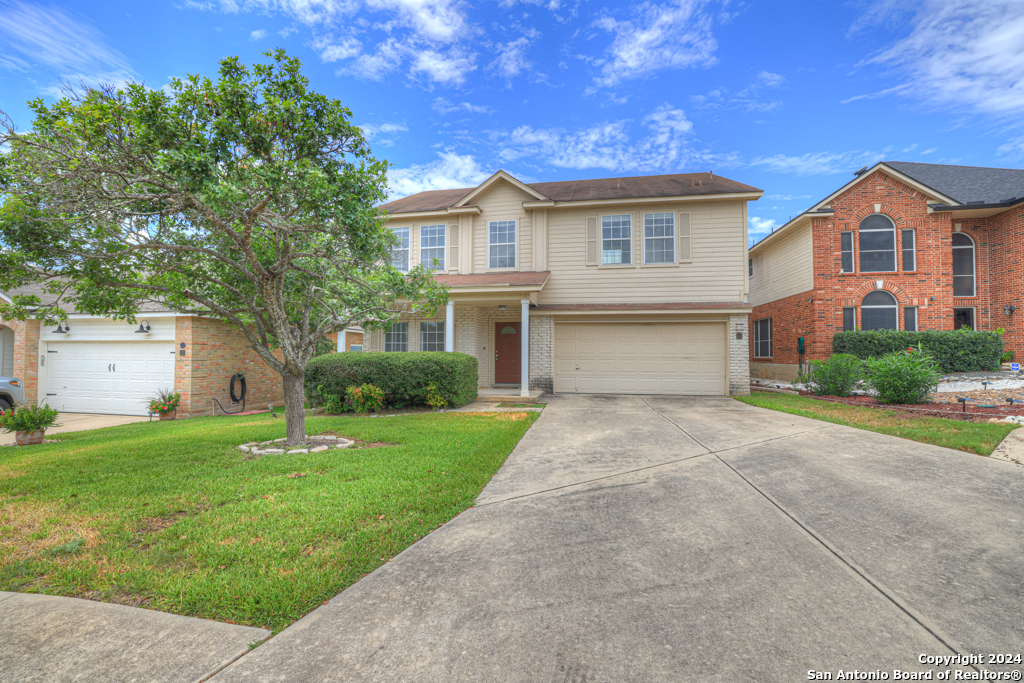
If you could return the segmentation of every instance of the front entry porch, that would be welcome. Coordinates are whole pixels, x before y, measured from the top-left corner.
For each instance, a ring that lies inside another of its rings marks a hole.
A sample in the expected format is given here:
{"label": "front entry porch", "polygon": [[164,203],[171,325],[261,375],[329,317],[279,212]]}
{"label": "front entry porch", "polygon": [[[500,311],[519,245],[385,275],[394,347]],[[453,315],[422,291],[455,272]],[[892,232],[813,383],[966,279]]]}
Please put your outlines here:
{"label": "front entry porch", "polygon": [[536,388],[529,390],[528,394],[522,394],[520,388],[490,387],[482,387],[478,389],[477,400],[492,402],[534,402],[544,394],[544,390]]}

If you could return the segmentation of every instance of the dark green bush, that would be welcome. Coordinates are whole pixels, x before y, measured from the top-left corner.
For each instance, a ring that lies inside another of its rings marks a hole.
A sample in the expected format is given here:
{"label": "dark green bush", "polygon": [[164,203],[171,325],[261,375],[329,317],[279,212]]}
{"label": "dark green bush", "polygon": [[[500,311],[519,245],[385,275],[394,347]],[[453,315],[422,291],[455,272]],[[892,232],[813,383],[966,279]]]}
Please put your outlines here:
{"label": "dark green bush", "polygon": [[930,393],[936,389],[940,376],[935,360],[919,349],[910,348],[883,356],[866,360],[867,370],[867,382],[878,395],[879,400],[887,403],[904,404],[926,403]]}
{"label": "dark green bush", "polygon": [[872,331],[852,331],[836,333],[833,337],[832,353],[852,354],[862,359],[874,358],[920,346],[924,352],[933,357],[942,372],[990,371],[999,365],[1003,352],[1003,338],[996,332],[974,331],[970,330],[913,332],[897,330],[876,330]]}
{"label": "dark green bush", "polygon": [[848,354],[834,354],[825,361],[817,360],[810,360],[809,365],[809,372],[799,374],[798,381],[808,386],[811,392],[821,396],[834,396],[845,397],[850,395],[855,385],[863,377],[863,362],[855,356]]}
{"label": "dark green bush", "polygon": [[338,353],[315,357],[307,365],[304,384],[307,400],[316,405],[324,403],[324,396],[345,397],[349,388],[370,384],[383,390],[385,407],[398,408],[427,404],[431,384],[436,385],[437,393],[444,398],[448,406],[454,408],[463,406],[476,398],[478,383],[478,363],[475,357],[463,353],[429,352],[376,353]]}

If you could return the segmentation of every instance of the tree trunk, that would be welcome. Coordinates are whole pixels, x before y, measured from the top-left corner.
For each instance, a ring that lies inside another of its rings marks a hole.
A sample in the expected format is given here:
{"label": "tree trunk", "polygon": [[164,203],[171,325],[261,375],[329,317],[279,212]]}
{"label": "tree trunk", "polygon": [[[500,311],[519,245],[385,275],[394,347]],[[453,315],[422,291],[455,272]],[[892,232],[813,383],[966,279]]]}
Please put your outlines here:
{"label": "tree trunk", "polygon": [[282,374],[283,380],[285,403],[286,435],[286,444],[291,445],[297,445],[304,442],[306,437],[305,429],[304,392],[304,376],[300,374],[296,376],[286,372]]}

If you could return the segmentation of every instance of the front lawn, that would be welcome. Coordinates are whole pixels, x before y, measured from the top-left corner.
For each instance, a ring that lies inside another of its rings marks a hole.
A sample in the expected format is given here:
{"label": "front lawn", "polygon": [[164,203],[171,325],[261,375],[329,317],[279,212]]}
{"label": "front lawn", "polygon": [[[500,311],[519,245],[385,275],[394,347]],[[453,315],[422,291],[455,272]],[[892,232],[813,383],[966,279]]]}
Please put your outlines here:
{"label": "front lawn", "polygon": [[284,420],[262,415],[145,423],[55,436],[62,443],[20,448],[0,447],[0,589],[83,597],[280,630],[473,504],[474,500],[539,414],[523,413],[440,413],[388,418],[314,417],[307,419],[307,434],[333,433],[362,440],[364,447],[297,456],[267,455],[253,459],[237,450],[238,443],[284,436]]}
{"label": "front lawn", "polygon": [[861,407],[833,403],[795,395],[753,391],[749,397],[736,397],[739,401],[756,406],[858,428],[982,455],[989,455],[1016,425],[979,423],[943,418],[919,416],[908,411]]}

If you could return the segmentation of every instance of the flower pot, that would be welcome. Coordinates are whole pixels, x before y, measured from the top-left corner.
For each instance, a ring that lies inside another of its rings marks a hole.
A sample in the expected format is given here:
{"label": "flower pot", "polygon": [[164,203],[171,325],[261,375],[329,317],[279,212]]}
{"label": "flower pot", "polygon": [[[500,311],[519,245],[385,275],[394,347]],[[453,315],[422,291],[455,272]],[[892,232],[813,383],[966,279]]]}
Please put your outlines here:
{"label": "flower pot", "polygon": [[19,446],[34,445],[40,444],[43,442],[45,434],[45,429],[39,429],[32,431],[18,431],[15,433],[16,443]]}
{"label": "flower pot", "polygon": [[159,416],[159,420],[172,420],[176,419],[176,410],[165,413],[161,413]]}

